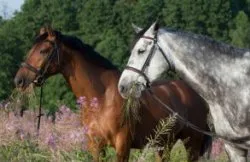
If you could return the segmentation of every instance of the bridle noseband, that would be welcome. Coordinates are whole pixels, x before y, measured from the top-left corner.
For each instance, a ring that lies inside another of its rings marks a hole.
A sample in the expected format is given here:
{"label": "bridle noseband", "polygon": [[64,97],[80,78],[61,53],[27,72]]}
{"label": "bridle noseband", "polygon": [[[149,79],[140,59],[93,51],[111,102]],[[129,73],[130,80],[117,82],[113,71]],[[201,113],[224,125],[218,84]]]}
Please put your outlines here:
{"label": "bridle noseband", "polygon": [[56,55],[58,59],[58,65],[59,63],[59,50],[57,44],[54,42],[49,40],[45,40],[44,42],[48,42],[53,45],[53,50],[51,54],[50,54],[46,57],[44,62],[43,63],[40,68],[37,68],[33,66],[26,62],[22,62],[21,65],[21,67],[24,67],[33,72],[37,75],[36,76],[34,80],[32,82],[38,85],[42,85],[43,84],[45,80],[45,76],[46,72],[47,72],[52,60]]}
{"label": "bridle noseband", "polygon": [[139,75],[143,76],[143,77],[146,81],[146,87],[150,87],[150,79],[148,77],[145,73],[146,68],[149,66],[154,54],[155,54],[155,52],[156,46],[157,46],[164,58],[167,62],[169,66],[168,72],[169,71],[171,71],[169,70],[175,71],[174,68],[173,63],[169,60],[165,54],[165,53],[157,42],[157,37],[142,36],[141,38],[153,40],[153,47],[152,47],[148,56],[145,62],[140,70],[138,69],[127,65],[124,69],[132,71],[138,73]]}

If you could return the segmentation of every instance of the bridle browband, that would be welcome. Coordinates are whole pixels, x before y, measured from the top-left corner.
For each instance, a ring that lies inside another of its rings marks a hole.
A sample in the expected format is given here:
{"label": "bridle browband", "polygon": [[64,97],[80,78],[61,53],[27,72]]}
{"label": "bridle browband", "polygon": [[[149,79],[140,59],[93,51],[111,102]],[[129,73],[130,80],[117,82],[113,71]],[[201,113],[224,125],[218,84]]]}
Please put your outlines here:
{"label": "bridle browband", "polygon": [[44,42],[48,42],[53,46],[53,50],[50,55],[49,53],[48,55],[43,63],[40,68],[37,68],[33,66],[26,62],[22,62],[21,65],[21,67],[24,67],[33,72],[37,75],[36,76],[34,80],[32,82],[38,85],[42,85],[44,83],[45,79],[46,78],[44,78],[47,71],[51,63],[52,60],[56,55],[58,59],[58,66],[59,64],[59,50],[57,44],[54,42],[49,40],[45,40]]}
{"label": "bridle browband", "polygon": [[172,61],[168,58],[167,57],[165,54],[165,53],[157,42],[157,36],[153,37],[146,36],[142,36],[141,38],[153,40],[153,47],[152,47],[148,56],[145,62],[140,70],[138,69],[127,65],[124,69],[127,70],[129,70],[137,73],[142,76],[143,76],[143,77],[146,81],[146,87],[150,87],[150,80],[146,74],[145,73],[146,68],[148,67],[153,57],[153,56],[155,53],[156,46],[157,46],[164,58],[167,62],[169,66],[168,72],[169,71],[175,71]]}

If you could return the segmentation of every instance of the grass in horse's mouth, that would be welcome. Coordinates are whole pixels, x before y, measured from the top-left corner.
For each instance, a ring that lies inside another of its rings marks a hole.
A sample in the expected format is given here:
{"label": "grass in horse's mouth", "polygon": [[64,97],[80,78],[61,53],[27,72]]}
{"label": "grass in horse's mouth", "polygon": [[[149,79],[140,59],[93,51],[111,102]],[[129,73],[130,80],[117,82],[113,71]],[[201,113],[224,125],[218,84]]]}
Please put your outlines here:
{"label": "grass in horse's mouth", "polygon": [[125,99],[123,106],[123,119],[121,124],[123,125],[124,123],[128,122],[128,125],[129,123],[131,129],[131,133],[133,133],[134,126],[136,122],[140,122],[140,116],[139,112],[140,104],[139,98],[137,98],[135,97],[136,89],[136,84],[133,84],[131,87],[131,92],[127,98],[128,99]]}
{"label": "grass in horse's mouth", "polygon": [[8,103],[10,103],[6,105],[6,111],[11,111],[15,110],[20,109],[20,106],[25,105],[25,107],[30,107],[28,106],[34,107],[34,105],[38,104],[39,99],[35,92],[34,88],[34,84],[31,84],[24,89],[20,90],[20,88],[15,88],[12,92],[8,99],[5,101]]}

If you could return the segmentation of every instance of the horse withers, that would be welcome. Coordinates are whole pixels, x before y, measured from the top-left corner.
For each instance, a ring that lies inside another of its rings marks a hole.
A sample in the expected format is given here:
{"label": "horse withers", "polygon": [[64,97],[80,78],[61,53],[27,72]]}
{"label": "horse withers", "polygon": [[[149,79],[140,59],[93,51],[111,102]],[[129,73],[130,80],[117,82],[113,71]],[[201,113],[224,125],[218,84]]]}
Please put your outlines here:
{"label": "horse withers", "polygon": [[208,102],[214,125],[217,134],[224,137],[231,142],[225,144],[225,148],[231,160],[235,162],[245,162],[247,159],[247,151],[250,147],[250,128],[249,124],[250,118],[250,72],[250,49],[239,49],[204,36],[179,31],[171,29],[159,28],[156,21],[150,27],[143,30],[140,28],[136,27],[136,31],[140,31],[140,35],[132,50],[128,63],[121,76],[118,87],[121,94],[125,98],[130,91],[130,86],[137,82],[137,95],[143,90],[146,84],[159,78],[162,73],[169,70],[178,72],[182,78],[186,82]]}
{"label": "horse withers", "polygon": [[[161,118],[162,119],[168,117],[171,113],[166,111],[159,103],[154,100],[148,92],[143,93],[139,110],[140,121],[135,123],[133,130],[129,121],[124,120],[123,108],[124,100],[119,94],[117,89],[120,73],[116,67],[109,61],[100,55],[90,46],[84,43],[79,39],[75,37],[64,35],[49,28],[42,28],[40,33],[29,52],[27,58],[18,71],[15,78],[15,83],[18,88],[23,90],[32,83],[36,85],[41,85],[45,79],[58,73],[62,74],[66,80],[77,98],[84,97],[86,101],[95,101],[94,108],[92,102],[86,102],[81,109],[81,122],[87,129],[86,133],[88,138],[88,143],[87,148],[92,154],[95,161],[99,161],[99,153],[105,145],[109,145],[115,148],[117,156],[117,162],[128,161],[130,148],[142,148],[147,142],[146,137],[155,134],[153,130]],[[170,106],[177,112],[201,128],[206,129],[207,106],[203,99],[190,88],[183,81],[169,81],[154,85],[152,90],[164,101],[164,103]],[[204,135],[192,130],[181,123],[177,122],[175,128],[170,132],[176,135],[176,139],[181,138],[182,140],[189,138],[186,145],[190,150],[191,160],[197,160],[204,140]]]}

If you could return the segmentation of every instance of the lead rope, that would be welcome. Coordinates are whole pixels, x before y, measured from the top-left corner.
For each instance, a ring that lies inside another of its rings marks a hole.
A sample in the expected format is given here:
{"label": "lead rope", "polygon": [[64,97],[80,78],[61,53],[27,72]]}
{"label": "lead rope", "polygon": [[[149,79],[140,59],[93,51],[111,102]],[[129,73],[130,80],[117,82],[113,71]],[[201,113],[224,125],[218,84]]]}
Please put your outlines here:
{"label": "lead rope", "polygon": [[[192,128],[193,130],[197,130],[196,131],[209,136],[216,138],[220,138],[225,142],[230,144],[235,145],[240,148],[249,150],[250,148],[250,147],[246,147],[245,145],[241,144],[243,141],[236,139],[231,139],[227,137],[216,134],[212,132],[206,131],[201,129],[197,126],[193,124],[186,119],[181,116],[176,112],[174,111],[167,105],[161,101],[162,100],[158,98],[152,90],[153,89],[148,88],[149,93],[153,96],[153,98],[157,101],[169,111],[173,114],[175,114],[178,119],[180,119],[181,122],[188,127]],[[235,142],[240,141],[237,143]]]}
{"label": "lead rope", "polygon": [[42,83],[40,90],[40,95],[39,108],[39,112],[37,118],[38,118],[37,125],[37,136],[39,136],[39,132],[40,128],[41,118],[44,114],[42,114],[42,110],[40,109],[42,109],[42,105],[43,91],[43,85]]}
{"label": "lead rope", "polygon": [[[43,90],[43,86],[44,82],[45,82],[43,78],[44,78],[45,73],[46,73],[49,66],[51,62],[51,59],[49,59],[47,64],[45,66],[44,70],[41,75],[42,80],[41,83],[40,93],[39,108],[39,112],[37,118],[38,118],[37,125],[37,138],[39,135],[40,127],[41,123],[40,125],[41,121],[41,117],[45,114],[42,113],[42,106]],[[58,56],[58,60],[59,62],[59,58]]]}

